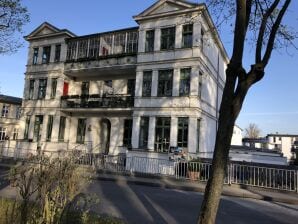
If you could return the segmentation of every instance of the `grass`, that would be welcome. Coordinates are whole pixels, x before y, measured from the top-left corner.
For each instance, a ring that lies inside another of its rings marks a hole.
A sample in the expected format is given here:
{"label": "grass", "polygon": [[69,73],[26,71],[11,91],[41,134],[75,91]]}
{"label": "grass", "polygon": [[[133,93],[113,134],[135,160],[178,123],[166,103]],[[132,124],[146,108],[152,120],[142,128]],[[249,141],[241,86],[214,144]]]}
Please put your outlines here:
{"label": "grass", "polygon": [[[124,224],[124,221],[121,220],[117,218],[106,216],[101,216],[91,213],[86,213],[76,212],[72,211],[67,214],[61,223],[62,224],[70,224],[68,223],[75,224]],[[8,199],[0,198],[0,224],[16,224],[20,223],[20,219],[18,210],[20,205],[20,203],[19,202],[12,199]],[[34,213],[34,209],[39,209],[35,206],[31,206],[31,212]],[[30,224],[34,222],[32,222],[27,223]]]}

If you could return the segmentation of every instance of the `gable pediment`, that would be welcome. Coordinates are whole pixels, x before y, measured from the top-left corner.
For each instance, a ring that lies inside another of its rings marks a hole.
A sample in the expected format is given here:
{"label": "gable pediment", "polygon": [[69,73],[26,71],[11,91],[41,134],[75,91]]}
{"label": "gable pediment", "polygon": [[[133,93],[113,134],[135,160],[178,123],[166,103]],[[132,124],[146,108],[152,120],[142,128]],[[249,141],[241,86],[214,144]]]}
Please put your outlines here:
{"label": "gable pediment", "polygon": [[38,32],[33,35],[36,36],[41,36],[51,34],[56,33],[58,32],[54,30],[47,27],[43,27],[43,28],[38,31]]}
{"label": "gable pediment", "polygon": [[141,18],[148,17],[146,16],[151,16],[168,13],[174,12],[182,10],[191,9],[197,6],[198,4],[191,3],[181,0],[159,0],[154,4],[135,17],[136,19]]}

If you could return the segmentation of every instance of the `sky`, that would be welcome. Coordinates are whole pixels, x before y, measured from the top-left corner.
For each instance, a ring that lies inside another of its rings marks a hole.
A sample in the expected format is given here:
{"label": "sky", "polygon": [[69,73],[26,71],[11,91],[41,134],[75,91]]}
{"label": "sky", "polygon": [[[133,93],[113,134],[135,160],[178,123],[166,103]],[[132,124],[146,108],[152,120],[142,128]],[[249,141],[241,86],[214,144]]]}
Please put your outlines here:
{"label": "sky", "polygon": [[[252,87],[245,100],[242,110],[236,123],[243,129],[251,123],[257,124],[261,130],[263,135],[270,133],[298,134],[298,71],[297,67],[298,61],[298,50],[288,49],[288,51],[283,50],[275,51],[272,55],[270,62],[265,70],[266,74],[263,80]],[[78,0],[53,0],[49,1],[43,0],[22,0],[23,4],[29,9],[31,21],[24,28],[24,33],[20,35],[20,39],[31,32],[42,23],[46,21],[61,29],[65,28],[78,35],[84,35],[135,26],[137,25],[132,16],[136,15],[154,3],[156,0],[86,0],[82,1]],[[24,84],[24,74],[26,67],[28,44],[24,40],[24,45],[17,53],[10,55],[0,55],[0,92],[3,94],[22,97]],[[284,21],[298,31],[298,1],[293,0]],[[221,29],[220,36],[229,56],[231,55],[232,45],[231,27]],[[244,65],[251,65],[253,56],[249,45],[246,49]],[[296,46],[298,46],[298,41],[296,40]]]}

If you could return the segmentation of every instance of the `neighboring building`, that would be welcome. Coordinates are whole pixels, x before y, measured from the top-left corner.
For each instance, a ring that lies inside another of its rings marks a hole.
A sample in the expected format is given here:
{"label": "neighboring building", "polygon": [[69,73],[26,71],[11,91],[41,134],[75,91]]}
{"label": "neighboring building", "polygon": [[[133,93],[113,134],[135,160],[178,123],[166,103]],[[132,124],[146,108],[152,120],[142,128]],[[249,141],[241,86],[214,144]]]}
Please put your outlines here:
{"label": "neighboring building", "polygon": [[78,36],[67,30],[59,29],[48,23],[44,23],[24,38],[30,43],[25,81],[22,126],[22,147],[34,151],[38,149],[49,151],[75,149],[112,154],[124,153],[153,157],[168,157],[168,150],[170,146],[182,148],[190,154],[205,157],[212,157],[216,134],[219,107],[225,82],[225,72],[228,58],[206,8],[205,4],[195,4],[180,0],[160,0],[134,18],[140,26],[83,36]]}
{"label": "neighboring building", "polygon": [[242,140],[242,144],[245,146],[253,148],[258,148],[269,149],[273,149],[275,148],[271,146],[273,145],[269,145],[268,142],[267,138],[263,138],[259,137],[261,138],[243,138]]}
{"label": "neighboring building", "polygon": [[284,154],[277,150],[262,149],[243,146],[231,146],[231,151],[230,149],[229,155],[230,161],[235,161],[253,163],[271,164],[278,165],[288,165],[287,159],[288,158],[282,155]]}
{"label": "neighboring building", "polygon": [[233,133],[231,141],[231,145],[237,145],[241,146],[242,144],[242,137],[243,139],[242,132],[243,131],[238,125],[234,125]]}
{"label": "neighboring building", "polygon": [[15,147],[15,142],[18,138],[19,128],[19,121],[21,114],[22,99],[20,98],[4,95],[0,95],[0,110],[1,108],[0,114],[0,142],[1,146],[0,151],[2,147],[10,145],[11,147]]}
{"label": "neighboring building", "polygon": [[275,134],[268,134],[266,137],[269,146],[273,148],[277,149],[281,152],[282,152],[285,157],[287,157],[288,161],[295,157],[295,154],[293,149],[296,147],[296,144],[295,144],[298,140],[298,135],[282,134],[277,133]]}

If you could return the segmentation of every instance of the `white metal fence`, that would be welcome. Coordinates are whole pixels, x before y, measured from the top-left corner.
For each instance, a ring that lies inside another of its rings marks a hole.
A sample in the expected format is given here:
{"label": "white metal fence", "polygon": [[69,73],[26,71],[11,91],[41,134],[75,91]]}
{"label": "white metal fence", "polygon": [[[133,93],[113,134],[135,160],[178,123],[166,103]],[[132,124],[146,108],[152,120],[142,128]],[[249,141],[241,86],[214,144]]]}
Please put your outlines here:
{"label": "white metal fence", "polygon": [[[83,165],[93,166],[98,170],[120,173],[137,173],[141,175],[148,175],[169,176],[178,179],[187,179],[195,181],[207,181],[211,172],[211,163],[205,162],[197,162],[173,161],[162,159],[143,157],[127,157],[124,155],[117,155],[89,154],[78,151],[76,156],[78,164]],[[225,184],[235,184],[273,189],[296,192],[298,193],[298,169],[291,169],[275,167],[259,166],[247,164],[235,163],[228,164],[225,181]],[[32,153],[27,150],[17,150],[13,151],[3,148],[0,151],[0,159],[8,157],[16,159],[24,159],[29,158]],[[57,152],[55,153],[50,153],[49,156],[59,156],[57,157],[67,156],[67,152]]]}

